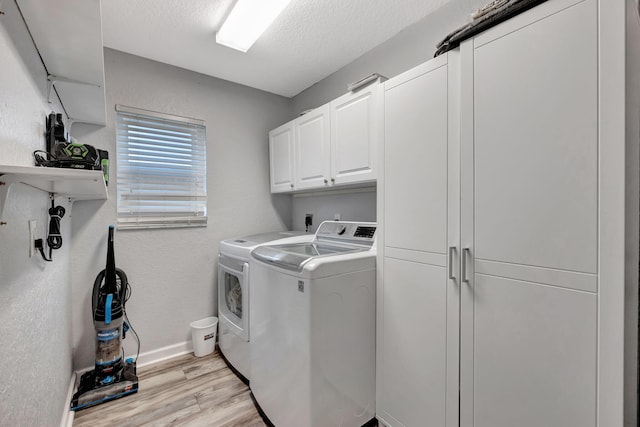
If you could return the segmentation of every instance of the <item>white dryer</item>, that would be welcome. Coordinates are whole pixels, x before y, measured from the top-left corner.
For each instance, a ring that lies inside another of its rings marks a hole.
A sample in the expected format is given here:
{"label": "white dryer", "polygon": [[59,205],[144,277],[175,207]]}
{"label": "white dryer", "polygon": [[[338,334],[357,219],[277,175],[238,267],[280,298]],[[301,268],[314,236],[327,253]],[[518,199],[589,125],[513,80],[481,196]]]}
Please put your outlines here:
{"label": "white dryer", "polygon": [[252,272],[251,333],[251,389],[259,405],[271,422],[279,427],[361,426],[375,418],[375,286],[376,276],[375,243],[376,223],[361,223],[328,221],[321,224],[312,242],[269,245],[258,247],[251,252],[250,268]]}
{"label": "white dryer", "polygon": [[312,240],[314,235],[301,232],[271,232],[224,240],[219,243],[218,262],[218,307],[219,327],[218,342],[220,350],[229,364],[247,384],[250,379],[250,347],[249,322],[250,285],[249,260],[251,250],[262,244],[281,242],[303,242]]}

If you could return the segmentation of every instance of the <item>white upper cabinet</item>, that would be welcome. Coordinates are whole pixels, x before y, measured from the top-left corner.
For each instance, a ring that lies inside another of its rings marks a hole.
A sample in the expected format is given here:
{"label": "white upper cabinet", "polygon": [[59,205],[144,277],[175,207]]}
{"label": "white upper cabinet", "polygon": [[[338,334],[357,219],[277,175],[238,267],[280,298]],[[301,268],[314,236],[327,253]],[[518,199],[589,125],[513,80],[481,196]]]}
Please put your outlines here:
{"label": "white upper cabinet", "polygon": [[375,183],[380,109],[380,84],[374,83],[355,92],[351,92],[296,119],[270,132],[271,192],[279,192],[318,189],[347,184]]}
{"label": "white upper cabinet", "polygon": [[378,133],[377,123],[380,85],[374,84],[355,92],[346,94],[331,102],[331,123],[332,183],[341,184],[376,180],[376,153]]}
{"label": "white upper cabinet", "polygon": [[321,188],[328,185],[331,173],[330,166],[330,126],[329,103],[296,119],[294,124],[295,132],[295,152],[296,174],[295,189]]}
{"label": "white upper cabinet", "polygon": [[269,132],[270,168],[270,185],[272,193],[281,192],[292,191],[294,187],[295,172],[294,165],[294,122],[289,122]]}

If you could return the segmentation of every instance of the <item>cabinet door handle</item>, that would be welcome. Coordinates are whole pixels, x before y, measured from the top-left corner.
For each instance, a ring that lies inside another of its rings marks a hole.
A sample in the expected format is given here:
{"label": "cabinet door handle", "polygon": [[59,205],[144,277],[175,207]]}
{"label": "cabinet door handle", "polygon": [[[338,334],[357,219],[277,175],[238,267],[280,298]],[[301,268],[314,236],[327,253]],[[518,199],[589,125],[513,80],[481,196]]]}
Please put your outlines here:
{"label": "cabinet door handle", "polygon": [[470,248],[464,248],[462,252],[462,272],[461,274],[463,283],[469,283],[469,280],[467,276],[467,258],[470,257]]}
{"label": "cabinet door handle", "polygon": [[454,280],[455,278],[453,271],[453,261],[456,248],[455,246],[451,246],[449,247],[448,256],[448,273],[449,279]]}

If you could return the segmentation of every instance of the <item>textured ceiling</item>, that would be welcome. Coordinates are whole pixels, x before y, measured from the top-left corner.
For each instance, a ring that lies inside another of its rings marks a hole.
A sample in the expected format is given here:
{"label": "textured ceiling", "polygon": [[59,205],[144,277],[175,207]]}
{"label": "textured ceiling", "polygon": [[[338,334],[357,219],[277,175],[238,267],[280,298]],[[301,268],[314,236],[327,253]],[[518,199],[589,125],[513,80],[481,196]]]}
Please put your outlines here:
{"label": "textured ceiling", "polygon": [[104,46],[289,97],[293,96],[344,66],[444,4],[449,0],[293,0],[248,52],[243,53],[215,44],[215,33],[235,0],[107,0],[102,3]]}

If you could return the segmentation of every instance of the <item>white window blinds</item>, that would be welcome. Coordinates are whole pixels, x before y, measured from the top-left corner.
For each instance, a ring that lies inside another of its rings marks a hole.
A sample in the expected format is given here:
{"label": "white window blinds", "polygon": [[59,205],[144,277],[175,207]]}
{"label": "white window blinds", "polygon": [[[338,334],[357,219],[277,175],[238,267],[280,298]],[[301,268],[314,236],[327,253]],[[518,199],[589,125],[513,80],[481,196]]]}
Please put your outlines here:
{"label": "white window blinds", "polygon": [[206,135],[203,121],[116,105],[117,179],[118,228],[151,228],[205,226],[207,221],[206,212],[207,206],[206,183]]}

